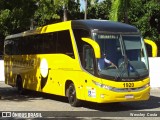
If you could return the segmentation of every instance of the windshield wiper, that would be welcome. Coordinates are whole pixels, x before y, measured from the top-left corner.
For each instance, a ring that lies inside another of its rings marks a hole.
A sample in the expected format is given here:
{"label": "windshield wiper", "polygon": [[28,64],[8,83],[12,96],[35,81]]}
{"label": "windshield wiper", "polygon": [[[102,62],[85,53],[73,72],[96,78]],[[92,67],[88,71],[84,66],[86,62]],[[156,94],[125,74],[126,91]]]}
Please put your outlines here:
{"label": "windshield wiper", "polygon": [[131,71],[135,72],[136,76],[138,76],[139,79],[140,75],[134,67],[135,66],[132,66],[126,54],[126,49],[125,44],[123,40],[122,35],[120,35],[119,40],[121,49],[122,57],[123,55],[123,60],[118,69],[119,69],[119,72],[115,78],[116,80],[120,80],[123,76],[123,75],[127,73],[128,78],[130,76],[130,72],[133,72]]}
{"label": "windshield wiper", "polygon": [[136,71],[136,70],[131,64],[126,54],[126,49],[125,44],[123,40],[122,35],[120,35],[119,39],[121,50],[121,54],[122,52],[123,60],[121,64],[120,62],[120,66],[119,64],[118,69],[119,71],[115,77],[115,80],[121,80],[121,79],[125,73],[129,78],[130,75],[130,71],[131,73],[133,68],[133,70],[138,77],[141,75]]}
{"label": "windshield wiper", "polygon": [[[120,62],[120,65],[118,67],[119,72],[117,74],[115,77],[115,80],[120,80],[122,76],[125,72],[127,70],[127,73],[129,76],[129,73],[127,69],[127,68],[128,66],[128,59],[125,52],[125,47],[124,42],[122,38],[122,37],[121,33],[119,39],[120,45],[122,56],[124,56],[124,60],[123,60],[121,64]],[[119,69],[120,67],[121,68],[122,65],[122,72],[121,69]]]}

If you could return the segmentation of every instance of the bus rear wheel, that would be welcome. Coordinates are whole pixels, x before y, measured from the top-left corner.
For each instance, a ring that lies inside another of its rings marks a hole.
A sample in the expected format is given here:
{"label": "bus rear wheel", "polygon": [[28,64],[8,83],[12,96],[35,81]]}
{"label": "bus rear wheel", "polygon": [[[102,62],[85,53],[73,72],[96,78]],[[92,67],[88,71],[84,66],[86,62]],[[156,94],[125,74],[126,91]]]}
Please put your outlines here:
{"label": "bus rear wheel", "polygon": [[17,89],[19,94],[23,94],[24,93],[23,84],[21,77],[18,76],[17,78],[16,85]]}
{"label": "bus rear wheel", "polygon": [[69,86],[68,91],[68,96],[69,104],[74,107],[76,107],[80,106],[80,102],[81,104],[80,100],[77,99],[76,95],[76,91],[75,87],[73,83],[72,82]]}

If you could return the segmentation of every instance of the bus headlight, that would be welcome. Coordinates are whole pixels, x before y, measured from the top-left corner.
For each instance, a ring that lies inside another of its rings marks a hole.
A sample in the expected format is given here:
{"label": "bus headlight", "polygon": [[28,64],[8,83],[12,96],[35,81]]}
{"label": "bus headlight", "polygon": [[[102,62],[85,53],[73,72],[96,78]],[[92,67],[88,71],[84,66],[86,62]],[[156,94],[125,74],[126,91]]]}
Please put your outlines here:
{"label": "bus headlight", "polygon": [[150,86],[150,83],[149,83],[145,85],[145,89],[146,88]]}
{"label": "bus headlight", "polygon": [[107,90],[110,90],[116,92],[134,92],[141,91],[145,89],[150,86],[150,83],[148,83],[145,85],[141,87],[133,88],[117,88],[110,86],[102,84],[93,80],[91,81],[97,86],[101,88],[103,88]]}
{"label": "bus headlight", "polygon": [[93,80],[91,81],[97,86],[101,88],[108,89],[106,90],[111,90],[115,88],[107,85],[105,85],[100,83]]}

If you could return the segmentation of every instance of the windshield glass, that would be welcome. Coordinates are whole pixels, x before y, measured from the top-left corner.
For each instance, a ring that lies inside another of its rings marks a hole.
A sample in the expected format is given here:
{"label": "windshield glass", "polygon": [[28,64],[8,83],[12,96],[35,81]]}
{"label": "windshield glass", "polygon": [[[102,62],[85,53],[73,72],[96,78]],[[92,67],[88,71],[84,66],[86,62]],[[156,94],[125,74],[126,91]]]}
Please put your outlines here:
{"label": "windshield glass", "polygon": [[97,68],[98,74],[102,77],[106,77],[104,78],[110,77],[110,79],[119,80],[123,80],[127,79],[137,80],[143,77],[147,77],[149,73],[148,68],[148,61],[145,46],[143,41],[140,35],[131,35],[115,34],[95,33],[94,32],[94,37],[95,41],[99,44],[101,51],[101,58],[99,59],[97,59]]}

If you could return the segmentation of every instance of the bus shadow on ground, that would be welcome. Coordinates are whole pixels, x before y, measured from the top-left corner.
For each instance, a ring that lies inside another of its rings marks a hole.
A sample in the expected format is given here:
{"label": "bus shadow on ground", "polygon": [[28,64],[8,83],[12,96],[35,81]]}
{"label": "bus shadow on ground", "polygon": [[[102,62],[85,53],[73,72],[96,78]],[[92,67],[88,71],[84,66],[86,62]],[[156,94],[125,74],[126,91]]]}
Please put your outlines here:
{"label": "bus shadow on ground", "polygon": [[38,99],[37,100],[49,99],[62,102],[66,102],[67,104],[68,100],[66,97],[64,97],[58,96],[50,94],[38,92],[29,90],[26,90],[22,93],[24,94],[19,94],[16,88],[8,87],[2,87],[4,88],[0,88],[0,94],[1,100],[12,101],[17,102],[21,102],[34,100]]}
{"label": "bus shadow on ground", "polygon": [[[160,108],[160,98],[156,96],[153,96],[151,95],[150,99],[147,101],[130,102],[116,103],[107,103],[103,104],[88,102],[82,101],[82,105],[80,107],[86,108],[91,110],[104,111],[108,112],[119,111],[139,110],[149,109],[153,109]],[[21,102],[35,100],[37,99],[38,100],[48,99],[57,101],[65,103],[68,103],[68,99],[65,97],[63,97],[55,95],[43,93],[32,91],[26,90],[24,94],[22,95],[19,94],[15,88],[7,87],[2,87],[4,88],[0,88],[1,101],[2,100],[10,101]]]}
{"label": "bus shadow on ground", "polygon": [[84,102],[84,103],[83,107],[94,110],[103,111],[113,112],[118,111],[128,111],[137,110],[152,109],[160,108],[160,98],[155,96],[150,96],[150,99],[147,101],[142,101],[130,102],[114,103],[102,103],[104,104],[94,103]]}

